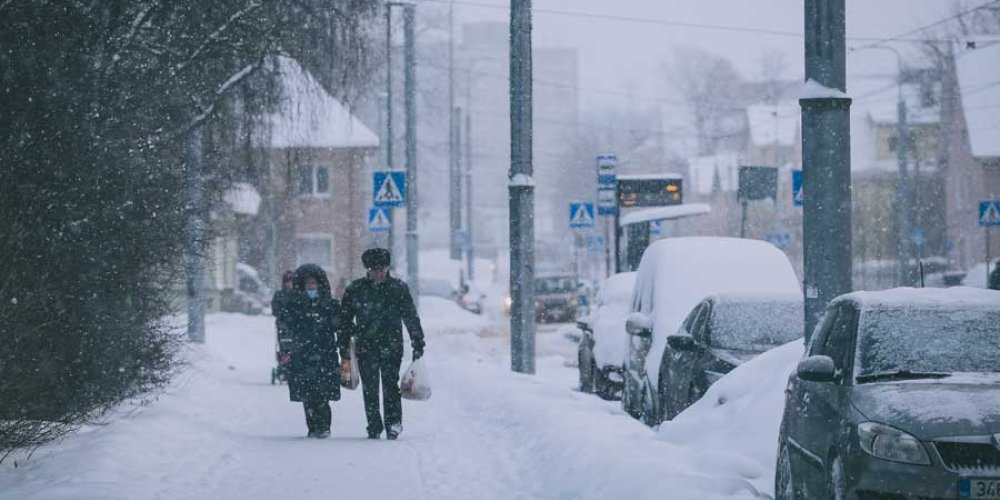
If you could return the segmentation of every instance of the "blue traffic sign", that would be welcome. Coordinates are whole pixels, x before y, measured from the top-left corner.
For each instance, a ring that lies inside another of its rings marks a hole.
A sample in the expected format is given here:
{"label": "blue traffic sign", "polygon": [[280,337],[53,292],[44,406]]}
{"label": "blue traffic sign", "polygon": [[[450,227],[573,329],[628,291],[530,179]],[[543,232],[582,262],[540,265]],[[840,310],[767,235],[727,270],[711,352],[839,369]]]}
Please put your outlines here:
{"label": "blue traffic sign", "polygon": [[594,235],[588,235],[586,238],[586,244],[588,253],[594,253],[592,254],[602,253],[604,250],[604,239],[602,236]]}
{"label": "blue traffic sign", "polygon": [[388,209],[380,207],[374,207],[369,209],[368,222],[368,226],[369,232],[376,233],[387,233],[391,231],[391,217]]}
{"label": "blue traffic sign", "polygon": [[1000,200],[994,200],[992,201],[981,201],[979,207],[978,215],[979,221],[979,226],[986,227],[1000,226]]}
{"label": "blue traffic sign", "polygon": [[605,216],[612,216],[617,215],[617,205],[616,190],[614,187],[608,188],[603,187],[598,189],[597,194],[597,203],[598,215]]}
{"label": "blue traffic sign", "polygon": [[405,172],[387,171],[379,171],[373,173],[373,205],[376,207],[397,207],[404,206],[406,201],[406,195]]}
{"label": "blue traffic sign", "polygon": [[802,170],[792,170],[792,186],[793,206],[803,206],[803,195],[802,191],[803,181],[803,174]]}
{"label": "blue traffic sign", "polygon": [[594,204],[589,202],[575,202],[569,204],[569,228],[589,228],[594,227],[595,223],[594,208]]}
{"label": "blue traffic sign", "polygon": [[658,239],[662,237],[663,233],[661,221],[655,220],[649,222],[649,235],[652,240]]}
{"label": "blue traffic sign", "polygon": [[922,228],[914,228],[911,233],[911,240],[914,245],[917,249],[923,249],[926,242],[926,231]]}
{"label": "blue traffic sign", "polygon": [[610,154],[602,154],[597,156],[597,173],[598,185],[602,188],[614,188],[616,184],[616,178],[617,156]]}

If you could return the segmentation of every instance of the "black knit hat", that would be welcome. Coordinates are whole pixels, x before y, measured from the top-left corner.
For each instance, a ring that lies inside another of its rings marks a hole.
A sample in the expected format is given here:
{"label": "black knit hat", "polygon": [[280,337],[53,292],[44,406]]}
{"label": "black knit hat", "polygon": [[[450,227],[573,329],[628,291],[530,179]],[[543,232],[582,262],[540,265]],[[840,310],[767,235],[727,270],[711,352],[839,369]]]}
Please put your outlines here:
{"label": "black knit hat", "polygon": [[391,259],[390,250],[383,248],[374,248],[364,251],[361,258],[364,266],[367,269],[379,269],[387,267],[390,265]]}

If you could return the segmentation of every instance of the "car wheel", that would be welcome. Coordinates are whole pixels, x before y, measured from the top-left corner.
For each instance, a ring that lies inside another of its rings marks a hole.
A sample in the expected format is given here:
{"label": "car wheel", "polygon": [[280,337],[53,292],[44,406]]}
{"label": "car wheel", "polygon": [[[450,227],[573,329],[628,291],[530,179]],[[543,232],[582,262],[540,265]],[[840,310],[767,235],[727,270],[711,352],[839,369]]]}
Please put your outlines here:
{"label": "car wheel", "polygon": [[592,355],[590,348],[585,346],[587,343],[586,339],[582,339],[578,351],[578,367],[580,383],[580,391],[586,393],[593,393],[595,385],[595,368]]}
{"label": "car wheel", "polygon": [[787,447],[787,445],[782,445],[779,451],[778,460],[776,465],[775,482],[774,490],[775,494],[775,500],[796,500],[795,490],[795,486],[792,474],[791,461]]}
{"label": "car wheel", "polygon": [[835,456],[832,460],[826,477],[827,493],[826,498],[833,500],[843,500],[846,496],[846,478],[844,474],[843,464],[842,460],[839,456]]}
{"label": "car wheel", "polygon": [[594,393],[603,399],[607,400],[611,400],[615,399],[615,392],[613,388],[613,384],[609,377],[611,370],[607,368],[602,369],[597,366],[596,361],[593,368],[594,380]]}

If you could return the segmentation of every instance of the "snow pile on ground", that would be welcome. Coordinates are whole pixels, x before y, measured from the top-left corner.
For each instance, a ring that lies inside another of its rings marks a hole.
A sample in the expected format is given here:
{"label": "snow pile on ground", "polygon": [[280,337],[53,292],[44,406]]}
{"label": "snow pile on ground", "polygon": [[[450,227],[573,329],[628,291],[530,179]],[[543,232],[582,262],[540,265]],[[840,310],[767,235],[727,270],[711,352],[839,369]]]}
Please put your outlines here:
{"label": "snow pile on ground", "polygon": [[742,477],[750,482],[761,492],[772,493],[779,430],[788,378],[802,357],[804,347],[801,339],[767,352],[738,367],[711,386],[702,398],[671,421],[665,422],[660,426],[657,439],[680,446],[702,450],[692,467],[712,470],[714,474]]}
{"label": "snow pile on ground", "polygon": [[471,333],[482,335],[490,333],[494,330],[493,323],[483,316],[475,314],[464,309],[454,302],[440,297],[432,296],[421,296],[419,309],[422,326],[425,330],[440,334]]}

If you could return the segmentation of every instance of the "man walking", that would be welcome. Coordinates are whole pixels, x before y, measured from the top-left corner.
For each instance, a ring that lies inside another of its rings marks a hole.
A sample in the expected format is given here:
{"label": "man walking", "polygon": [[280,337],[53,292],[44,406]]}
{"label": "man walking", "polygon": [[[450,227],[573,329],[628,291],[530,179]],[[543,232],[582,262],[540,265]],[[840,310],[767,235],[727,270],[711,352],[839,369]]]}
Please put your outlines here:
{"label": "man walking", "polygon": [[[378,439],[385,429],[387,438],[394,441],[402,430],[402,409],[399,385],[399,376],[403,353],[402,325],[405,325],[410,337],[414,361],[422,356],[425,342],[419,318],[407,284],[389,275],[390,252],[382,247],[364,251],[362,261],[367,271],[367,277],[356,280],[348,286],[342,300],[343,330],[348,338],[354,335],[357,360],[360,373],[367,423],[368,439]],[[384,420],[380,411],[379,390],[380,384],[382,388]]]}

